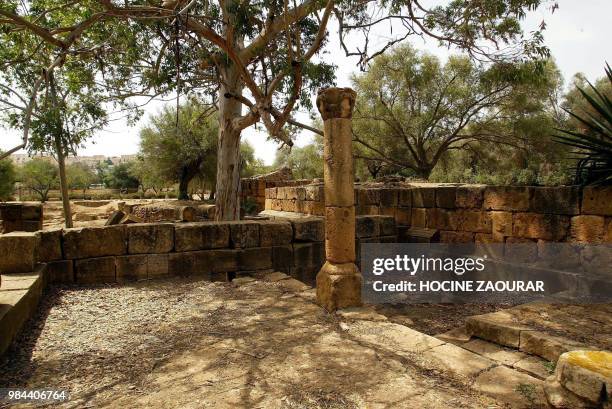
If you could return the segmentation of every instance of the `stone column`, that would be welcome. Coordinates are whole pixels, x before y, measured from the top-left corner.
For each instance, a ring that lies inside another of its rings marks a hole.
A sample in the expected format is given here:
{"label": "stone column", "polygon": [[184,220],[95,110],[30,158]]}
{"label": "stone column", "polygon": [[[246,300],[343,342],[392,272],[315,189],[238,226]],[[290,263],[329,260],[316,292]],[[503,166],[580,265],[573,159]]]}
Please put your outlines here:
{"label": "stone column", "polygon": [[353,168],[351,120],[356,94],[351,88],[329,88],[318,91],[317,106],[324,121],[324,181],[325,203],[325,239],[326,261],[316,278],[317,288],[317,302],[329,311],[347,307],[361,305],[361,274],[355,264],[355,218],[354,195],[354,172]]}

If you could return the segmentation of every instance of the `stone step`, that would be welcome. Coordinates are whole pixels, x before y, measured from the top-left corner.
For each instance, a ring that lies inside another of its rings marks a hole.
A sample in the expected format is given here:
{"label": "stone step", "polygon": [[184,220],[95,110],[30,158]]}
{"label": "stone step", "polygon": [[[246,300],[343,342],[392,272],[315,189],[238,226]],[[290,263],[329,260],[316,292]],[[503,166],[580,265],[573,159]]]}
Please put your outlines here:
{"label": "stone step", "polygon": [[36,310],[39,302],[42,296],[45,270],[45,265],[41,265],[35,272],[23,274],[2,274],[0,288],[0,356],[4,354],[20,331],[27,320],[32,317]]}
{"label": "stone step", "polygon": [[522,352],[540,357],[548,361],[555,362],[563,352],[580,349],[594,349],[584,344],[562,337],[549,334],[518,322],[513,314],[507,311],[498,311],[492,313],[468,317],[465,326],[467,334],[496,344],[516,349]]}

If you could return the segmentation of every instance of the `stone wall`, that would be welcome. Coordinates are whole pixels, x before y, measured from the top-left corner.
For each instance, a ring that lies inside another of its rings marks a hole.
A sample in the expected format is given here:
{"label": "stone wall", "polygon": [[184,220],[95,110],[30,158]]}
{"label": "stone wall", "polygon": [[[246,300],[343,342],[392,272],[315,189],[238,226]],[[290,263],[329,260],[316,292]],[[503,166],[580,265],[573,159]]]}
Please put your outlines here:
{"label": "stone wall", "polygon": [[259,177],[255,177],[253,178],[247,178],[241,179],[241,203],[247,203],[249,202],[255,205],[254,213],[259,213],[265,209],[265,189],[288,186],[296,186],[305,185],[311,183],[311,180],[269,180]]}
{"label": "stone wall", "polygon": [[[426,228],[439,230],[441,242],[524,243],[565,242],[590,243],[612,243],[612,187],[587,187],[582,190],[577,187],[530,187],[463,185],[416,184],[397,187],[369,187],[365,185],[355,185],[356,211],[357,215],[384,215],[393,216],[400,231],[400,241],[403,232],[411,228]],[[322,215],[324,211],[324,193],[321,183],[302,186],[276,187],[266,189],[265,209],[314,215]]]}
{"label": "stone wall", "polygon": [[[205,279],[227,281],[233,277],[267,271],[282,271],[311,285],[324,260],[324,219],[319,217],[228,222],[158,223],[48,230],[31,233],[13,233],[0,235],[0,273],[23,273],[32,271],[37,263],[46,263],[48,282],[87,284],[123,282],[173,275],[198,276]],[[372,242],[396,240],[395,224],[392,217],[368,216],[358,218],[356,235],[359,240]]]}
{"label": "stone wall", "polygon": [[43,221],[43,209],[42,204],[38,203],[22,202],[10,202],[8,203],[0,203],[0,233],[9,233],[15,231],[20,231],[33,232],[42,229]]}

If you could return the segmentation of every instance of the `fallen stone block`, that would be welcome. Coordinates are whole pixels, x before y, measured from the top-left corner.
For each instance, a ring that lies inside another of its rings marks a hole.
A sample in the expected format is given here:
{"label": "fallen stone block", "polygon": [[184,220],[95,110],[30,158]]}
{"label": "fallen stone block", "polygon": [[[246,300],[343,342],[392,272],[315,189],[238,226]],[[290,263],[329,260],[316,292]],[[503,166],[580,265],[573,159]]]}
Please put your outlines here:
{"label": "fallen stone block", "polygon": [[580,397],[594,404],[601,404],[612,400],[612,352],[606,351],[571,351],[563,354],[559,357],[555,371],[555,378],[562,386]]}
{"label": "fallen stone block", "polygon": [[115,225],[120,224],[120,223],[126,215],[122,210],[117,210],[112,213],[108,218],[105,224],[107,226]]}
{"label": "fallen stone block", "polygon": [[62,239],[62,229],[54,229],[39,231],[36,234],[38,238],[38,244],[37,253],[39,262],[47,262],[62,259],[62,247],[61,243]]}

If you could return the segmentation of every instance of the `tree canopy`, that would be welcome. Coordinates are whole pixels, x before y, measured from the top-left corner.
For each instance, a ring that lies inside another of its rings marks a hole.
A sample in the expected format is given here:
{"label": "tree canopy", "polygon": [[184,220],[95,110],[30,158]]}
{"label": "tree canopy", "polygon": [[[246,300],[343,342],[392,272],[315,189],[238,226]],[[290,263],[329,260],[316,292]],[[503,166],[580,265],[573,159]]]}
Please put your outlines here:
{"label": "tree canopy", "polygon": [[10,159],[2,159],[0,162],[0,201],[5,201],[9,199],[12,195],[14,191],[14,187],[16,179],[16,173],[14,165]]}
{"label": "tree canopy", "polygon": [[58,171],[56,165],[45,159],[39,158],[33,158],[22,166],[19,170],[19,180],[23,186],[32,190],[40,197],[41,202],[45,202],[48,198],[49,191],[58,187],[59,181]]}
{"label": "tree canopy", "polygon": [[542,67],[532,63],[513,64],[499,63],[485,65],[476,63],[464,56],[451,56],[444,65],[433,55],[403,45],[375,59],[370,70],[366,73],[353,79],[358,95],[354,117],[354,135],[356,156],[366,161],[373,171],[384,164],[389,169],[397,171],[409,170],[412,174],[426,179],[446,152],[457,150],[474,150],[479,143],[500,144],[523,148],[531,142],[531,134],[541,135],[546,133],[541,127],[551,126],[542,115],[549,94],[560,86],[560,76],[552,63]]}

